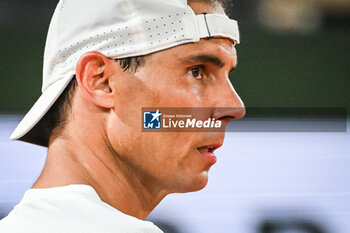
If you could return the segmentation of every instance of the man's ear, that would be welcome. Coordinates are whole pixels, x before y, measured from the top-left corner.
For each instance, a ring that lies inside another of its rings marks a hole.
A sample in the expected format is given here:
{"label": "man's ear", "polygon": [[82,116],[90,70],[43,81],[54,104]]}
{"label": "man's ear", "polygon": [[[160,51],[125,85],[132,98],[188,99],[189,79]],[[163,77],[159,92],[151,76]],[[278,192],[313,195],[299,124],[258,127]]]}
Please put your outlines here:
{"label": "man's ear", "polygon": [[113,96],[112,90],[109,85],[109,80],[113,72],[114,62],[112,61],[102,54],[98,52],[88,52],[81,57],[77,64],[76,69],[76,78],[80,88],[86,98],[97,106],[105,108],[112,108],[115,104]]}

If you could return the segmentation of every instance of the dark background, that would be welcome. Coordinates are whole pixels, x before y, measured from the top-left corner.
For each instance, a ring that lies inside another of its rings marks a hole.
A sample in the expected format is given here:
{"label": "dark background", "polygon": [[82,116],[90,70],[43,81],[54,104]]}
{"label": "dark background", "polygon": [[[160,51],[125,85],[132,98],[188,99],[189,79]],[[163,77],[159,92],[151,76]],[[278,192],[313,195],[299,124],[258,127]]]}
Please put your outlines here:
{"label": "dark background", "polygon": [[[237,48],[239,56],[239,64],[237,69],[231,77],[234,86],[248,107],[345,107],[349,109],[350,105],[350,80],[350,7],[347,0],[342,1],[338,4],[329,4],[324,0],[313,6],[318,9],[319,15],[316,28],[310,29],[274,28],[266,24],[266,17],[261,16],[261,10],[264,0],[237,0],[231,13],[240,23],[242,42]],[[42,60],[47,30],[49,25],[50,18],[58,1],[52,0],[0,0],[0,7],[0,77],[0,114],[26,113],[41,93]]]}

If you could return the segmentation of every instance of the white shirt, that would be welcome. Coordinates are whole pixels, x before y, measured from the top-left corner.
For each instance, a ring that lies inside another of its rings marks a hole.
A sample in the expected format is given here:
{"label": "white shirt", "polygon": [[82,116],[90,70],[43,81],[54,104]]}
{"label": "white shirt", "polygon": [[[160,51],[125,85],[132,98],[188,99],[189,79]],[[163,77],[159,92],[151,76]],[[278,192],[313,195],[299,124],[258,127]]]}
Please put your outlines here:
{"label": "white shirt", "polygon": [[3,233],[96,233],[164,233],[151,222],[141,220],[123,213],[111,206],[101,200],[96,192],[91,186],[79,184],[75,184],[62,187],[39,189],[31,189],[26,191],[20,203],[16,205],[9,215],[0,221],[0,232]]}

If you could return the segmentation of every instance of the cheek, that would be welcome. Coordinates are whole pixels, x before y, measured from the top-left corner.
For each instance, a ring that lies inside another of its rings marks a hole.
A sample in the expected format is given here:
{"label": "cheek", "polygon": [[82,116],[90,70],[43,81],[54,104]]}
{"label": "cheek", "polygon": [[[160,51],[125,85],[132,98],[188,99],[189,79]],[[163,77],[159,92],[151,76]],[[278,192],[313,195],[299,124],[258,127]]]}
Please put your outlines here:
{"label": "cheek", "polygon": [[136,130],[128,125],[123,123],[120,119],[115,118],[108,127],[108,139],[113,149],[116,153],[120,160],[126,166],[130,167],[136,171],[142,171],[145,176],[160,179],[169,179],[174,176],[182,174],[187,170],[193,170],[197,165],[194,154],[194,149],[192,143],[195,135],[179,133],[154,132],[150,133],[142,132],[141,127]]}
{"label": "cheek", "polygon": [[144,71],[140,75],[144,81],[143,84],[143,91],[148,90],[150,94],[148,98],[144,98],[144,101],[152,103],[151,107],[152,106],[165,107],[189,107],[194,106],[194,102],[201,102],[203,98],[205,85],[203,85],[201,81],[189,76],[187,73],[187,71],[180,67],[176,67],[164,68],[164,65],[163,68],[157,68],[152,71],[150,67]]}
{"label": "cheek", "polygon": [[146,133],[139,130],[135,130],[131,127],[125,124],[120,120],[114,119],[113,123],[108,126],[108,141],[118,157],[118,162],[117,166],[121,169],[128,171],[128,175],[136,175],[142,179],[145,184],[155,184],[170,192],[186,192],[199,190],[205,186],[208,179],[207,175],[210,165],[199,156],[192,143],[197,139],[197,134],[187,133],[167,133],[163,132],[157,133]]}
{"label": "cheek", "polygon": [[191,177],[193,173],[197,173],[202,170],[206,165],[196,156],[193,144],[196,138],[196,134],[188,133],[150,133],[142,132],[142,107],[188,107],[195,106],[201,100],[202,90],[199,81],[187,79],[174,72],[174,75],[168,76],[164,73],[160,73],[147,76],[143,80],[136,77],[130,77],[130,83],[125,81],[123,88],[120,84],[116,101],[116,106],[109,115],[107,128],[108,134],[108,139],[113,149],[124,165],[129,167],[138,172],[143,172],[146,177],[152,177],[161,180],[170,180],[174,177],[186,176]]}
{"label": "cheek", "polygon": [[205,92],[203,87],[198,80],[193,80],[194,82],[188,79],[182,78],[182,80],[178,77],[173,77],[173,79],[179,79],[182,81],[177,81],[176,83],[168,82],[170,83],[163,84],[153,93],[157,94],[157,98],[154,106],[165,107],[178,107],[183,108],[187,107],[200,106],[200,104],[204,99],[203,97]]}
{"label": "cheek", "polygon": [[201,88],[197,87],[193,87],[191,90],[192,94],[193,94],[194,98],[197,102],[202,102],[202,92]]}

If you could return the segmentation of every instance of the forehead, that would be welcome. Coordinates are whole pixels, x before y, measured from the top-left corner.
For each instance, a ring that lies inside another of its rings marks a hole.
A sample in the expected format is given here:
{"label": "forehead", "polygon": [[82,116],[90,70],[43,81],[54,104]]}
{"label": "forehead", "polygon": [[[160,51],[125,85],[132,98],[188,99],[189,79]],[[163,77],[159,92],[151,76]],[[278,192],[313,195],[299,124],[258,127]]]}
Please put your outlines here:
{"label": "forehead", "polygon": [[[189,59],[196,57],[214,57],[231,67],[235,67],[237,64],[237,57],[236,50],[230,39],[222,38],[223,39],[216,38],[211,39],[202,39],[196,43],[185,44],[155,53],[150,56],[147,63],[151,65],[147,67],[150,67],[157,72],[160,72],[169,68],[170,69],[179,70],[185,63],[195,65],[204,62],[203,60]],[[205,59],[208,61],[211,59]]]}
{"label": "forehead", "polygon": [[223,7],[222,7],[218,1],[208,0],[189,0],[188,3],[188,4],[193,10],[196,14],[200,14],[204,12],[208,13],[221,14],[225,14]]}
{"label": "forehead", "polygon": [[163,56],[169,56],[173,58],[177,58],[186,57],[195,54],[210,54],[218,56],[225,57],[229,59],[233,59],[237,54],[236,50],[231,40],[226,38],[214,38],[210,39],[201,39],[199,42],[180,45],[166,50],[158,52],[158,55]]}

